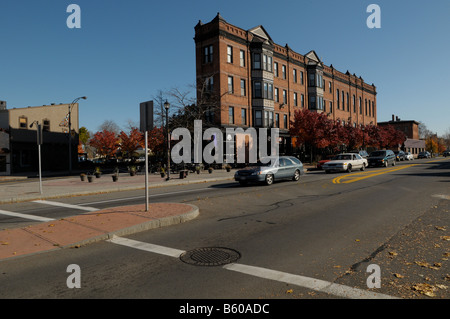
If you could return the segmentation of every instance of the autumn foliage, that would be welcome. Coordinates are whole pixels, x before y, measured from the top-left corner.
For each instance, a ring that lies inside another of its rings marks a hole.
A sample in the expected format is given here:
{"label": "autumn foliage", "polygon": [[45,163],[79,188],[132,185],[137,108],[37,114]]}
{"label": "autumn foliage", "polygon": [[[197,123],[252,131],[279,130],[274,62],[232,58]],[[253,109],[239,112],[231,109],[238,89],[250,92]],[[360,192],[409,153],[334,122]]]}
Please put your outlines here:
{"label": "autumn foliage", "polygon": [[115,133],[107,130],[103,130],[105,131],[98,132],[93,136],[89,142],[90,146],[94,147],[99,155],[103,157],[109,158],[115,156],[119,146],[118,139]]}
{"label": "autumn foliage", "polygon": [[325,113],[319,113],[308,110],[300,110],[295,112],[294,119],[291,123],[290,133],[296,140],[297,148],[303,145],[315,149],[320,149],[329,148],[332,152],[336,152],[344,147],[348,150],[358,149],[362,147],[372,147],[378,149],[384,149],[395,148],[402,144],[406,139],[405,135],[391,126],[381,128],[376,126],[368,125],[364,127],[355,127],[349,123],[344,125],[339,121],[330,120]]}

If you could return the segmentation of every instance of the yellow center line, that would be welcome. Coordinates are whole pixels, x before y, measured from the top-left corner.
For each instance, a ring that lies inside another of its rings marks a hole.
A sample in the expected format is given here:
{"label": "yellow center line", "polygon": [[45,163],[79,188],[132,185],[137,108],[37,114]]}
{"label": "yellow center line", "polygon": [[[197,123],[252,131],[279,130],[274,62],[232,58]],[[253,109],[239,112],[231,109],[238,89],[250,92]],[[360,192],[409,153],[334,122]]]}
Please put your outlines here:
{"label": "yellow center line", "polygon": [[[385,170],[369,173],[371,172],[365,172],[350,174],[344,175],[333,179],[333,183],[336,184],[346,183],[350,183],[358,181],[376,176],[388,173],[397,171],[415,166],[420,164],[410,164],[412,165],[408,165],[391,169],[383,169]],[[346,181],[341,181],[344,180]]]}

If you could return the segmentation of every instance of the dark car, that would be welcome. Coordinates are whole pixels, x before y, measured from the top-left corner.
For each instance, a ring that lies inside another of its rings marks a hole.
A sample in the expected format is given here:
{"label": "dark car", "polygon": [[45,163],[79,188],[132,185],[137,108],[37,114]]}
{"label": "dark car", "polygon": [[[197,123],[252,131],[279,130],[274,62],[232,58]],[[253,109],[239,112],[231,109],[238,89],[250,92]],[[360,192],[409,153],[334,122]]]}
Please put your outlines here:
{"label": "dark car", "polygon": [[296,181],[300,180],[300,176],[304,174],[303,164],[300,160],[292,156],[281,156],[279,157],[269,157],[263,158],[252,166],[239,170],[235,174],[234,179],[242,185],[245,185],[250,182],[259,182],[264,183],[267,185],[271,185],[275,180],[290,179]]}
{"label": "dark car", "polygon": [[431,154],[427,151],[423,152],[420,152],[418,155],[419,160],[420,159],[425,158],[431,158]]}
{"label": "dark car", "polygon": [[375,151],[371,152],[368,158],[368,163],[369,167],[379,166],[383,166],[386,167],[389,165],[395,166],[396,162],[396,156],[392,150],[377,150],[379,151]]}
{"label": "dark car", "polygon": [[368,155],[367,151],[363,150],[353,150],[355,151],[351,151],[348,153],[353,153],[358,154],[363,158],[367,159],[369,157],[369,153]]}
{"label": "dark car", "polygon": [[394,151],[394,153],[396,156],[396,160],[398,161],[402,161],[406,160],[406,156],[405,152],[404,152],[400,150],[401,151]]}
{"label": "dark car", "polygon": [[445,157],[450,156],[450,150],[447,150],[443,152],[443,156]]}

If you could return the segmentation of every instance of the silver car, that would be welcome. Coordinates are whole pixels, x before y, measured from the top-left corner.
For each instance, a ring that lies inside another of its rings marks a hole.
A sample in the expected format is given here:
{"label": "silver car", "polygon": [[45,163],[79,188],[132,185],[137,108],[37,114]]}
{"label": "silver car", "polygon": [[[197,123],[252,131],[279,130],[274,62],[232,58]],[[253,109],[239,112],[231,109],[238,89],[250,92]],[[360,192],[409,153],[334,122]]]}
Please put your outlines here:
{"label": "silver car", "polygon": [[235,174],[234,179],[242,185],[245,185],[250,182],[257,182],[264,183],[267,185],[273,184],[275,180],[290,179],[297,182],[304,173],[303,165],[299,159],[291,156],[281,156],[279,157],[267,157],[263,158],[252,166],[239,170]]}

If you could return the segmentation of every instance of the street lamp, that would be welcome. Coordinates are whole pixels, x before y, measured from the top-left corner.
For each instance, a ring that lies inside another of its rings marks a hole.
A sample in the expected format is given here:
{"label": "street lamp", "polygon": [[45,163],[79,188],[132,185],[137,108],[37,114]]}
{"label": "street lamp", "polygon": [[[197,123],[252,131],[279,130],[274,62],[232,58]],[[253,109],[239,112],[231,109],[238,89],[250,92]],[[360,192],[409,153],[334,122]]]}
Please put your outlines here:
{"label": "street lamp", "polygon": [[68,122],[69,141],[69,174],[73,173],[72,172],[72,150],[71,131],[71,110],[74,104],[75,104],[81,99],[87,100],[86,99],[88,98],[85,96],[81,97],[79,97],[74,100],[70,105],[69,103]]}
{"label": "street lamp", "polygon": [[41,162],[41,154],[42,134],[42,128],[38,121],[35,121],[29,125],[31,129],[35,123],[36,124],[37,130],[37,136],[38,156],[38,162],[39,180],[39,188],[41,196],[43,194],[42,187],[42,181]]}
{"label": "street lamp", "polygon": [[170,137],[169,128],[168,121],[169,123],[168,116],[168,112],[170,107],[170,103],[166,100],[166,101],[164,104],[164,106],[166,110],[166,123],[167,141],[167,176],[166,180],[168,181],[170,178]]}

